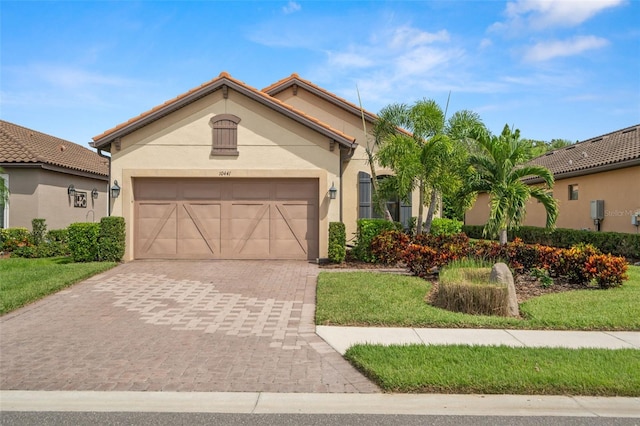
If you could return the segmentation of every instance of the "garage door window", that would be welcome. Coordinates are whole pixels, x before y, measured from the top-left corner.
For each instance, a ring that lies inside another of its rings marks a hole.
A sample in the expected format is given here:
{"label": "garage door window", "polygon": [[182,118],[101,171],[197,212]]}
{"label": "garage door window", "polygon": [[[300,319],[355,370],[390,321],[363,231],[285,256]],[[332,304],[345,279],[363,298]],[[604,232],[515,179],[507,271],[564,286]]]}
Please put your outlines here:
{"label": "garage door window", "polygon": [[222,114],[214,117],[209,121],[212,128],[212,147],[211,156],[238,156],[239,154],[237,147],[237,126],[240,121],[240,118],[234,115],[228,114]]}

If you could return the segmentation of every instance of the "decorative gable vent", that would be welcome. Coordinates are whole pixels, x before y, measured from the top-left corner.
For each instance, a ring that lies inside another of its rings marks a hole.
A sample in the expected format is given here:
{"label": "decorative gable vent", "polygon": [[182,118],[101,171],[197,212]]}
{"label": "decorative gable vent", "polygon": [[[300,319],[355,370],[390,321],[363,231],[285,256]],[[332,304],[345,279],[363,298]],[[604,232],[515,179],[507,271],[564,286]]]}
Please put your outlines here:
{"label": "decorative gable vent", "polygon": [[237,147],[237,126],[241,119],[235,115],[227,114],[222,114],[214,116],[210,121],[212,129],[212,147],[211,156],[238,156],[239,154]]}

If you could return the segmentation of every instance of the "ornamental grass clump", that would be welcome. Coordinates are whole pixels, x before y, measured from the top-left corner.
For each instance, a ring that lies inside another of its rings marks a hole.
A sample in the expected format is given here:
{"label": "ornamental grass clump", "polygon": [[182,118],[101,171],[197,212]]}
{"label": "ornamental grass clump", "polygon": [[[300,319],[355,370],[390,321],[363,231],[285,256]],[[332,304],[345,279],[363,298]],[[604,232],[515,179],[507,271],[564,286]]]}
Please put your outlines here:
{"label": "ornamental grass clump", "polygon": [[491,268],[490,264],[478,260],[464,259],[450,263],[440,271],[438,288],[433,299],[433,305],[451,311],[477,315],[491,315],[508,316],[508,290],[506,286],[500,283],[490,282]]}

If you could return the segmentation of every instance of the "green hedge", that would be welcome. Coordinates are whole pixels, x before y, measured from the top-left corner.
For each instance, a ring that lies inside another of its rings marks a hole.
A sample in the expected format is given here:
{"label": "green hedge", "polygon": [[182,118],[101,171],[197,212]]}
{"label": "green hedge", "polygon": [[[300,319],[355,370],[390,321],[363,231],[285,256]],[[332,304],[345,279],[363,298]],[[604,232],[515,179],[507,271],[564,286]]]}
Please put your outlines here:
{"label": "green hedge", "polygon": [[462,227],[463,223],[457,220],[444,218],[433,218],[431,225],[430,234],[437,235],[453,235],[458,234],[462,232]]}
{"label": "green hedge", "polygon": [[68,226],[69,248],[74,262],[91,262],[99,260],[99,246],[98,242],[100,233],[100,223],[74,223]]}
{"label": "green hedge", "polygon": [[[568,248],[581,243],[590,244],[597,248],[602,252],[633,259],[640,259],[640,234],[633,234],[609,232],[599,232],[558,228],[551,230],[539,227],[523,226],[519,229],[509,232],[509,240],[520,238],[523,242],[531,244],[539,244],[562,248]],[[464,225],[461,230],[471,238],[479,239],[483,238],[482,234],[483,226],[478,226]]]}
{"label": "green hedge", "polygon": [[340,222],[329,222],[329,232],[328,255],[329,260],[333,263],[341,263],[345,260],[346,254],[346,232],[344,223]]}
{"label": "green hedge", "polygon": [[383,219],[359,219],[357,222],[357,240],[352,253],[356,259],[366,262],[375,262],[375,257],[372,253],[371,248],[371,244],[374,238],[384,231],[395,230],[402,231],[402,224],[398,222],[393,222]]}
{"label": "green hedge", "polygon": [[100,222],[100,228],[98,241],[99,253],[99,260],[117,262],[121,261],[125,250],[125,222],[123,217],[113,216],[109,217],[103,217]]}

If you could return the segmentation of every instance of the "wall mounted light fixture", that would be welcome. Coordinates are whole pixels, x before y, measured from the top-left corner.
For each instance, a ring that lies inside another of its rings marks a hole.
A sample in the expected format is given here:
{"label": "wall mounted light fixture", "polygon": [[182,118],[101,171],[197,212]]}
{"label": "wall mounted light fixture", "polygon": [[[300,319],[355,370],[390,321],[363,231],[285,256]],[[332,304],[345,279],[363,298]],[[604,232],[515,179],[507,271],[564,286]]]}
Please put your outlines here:
{"label": "wall mounted light fixture", "polygon": [[115,199],[116,197],[117,199],[120,193],[120,187],[118,184],[117,180],[115,180],[113,185],[111,188],[111,197]]}
{"label": "wall mounted light fixture", "polygon": [[329,197],[331,199],[336,199],[337,192],[337,188],[335,188],[333,181],[331,187],[328,191]]}
{"label": "wall mounted light fixture", "polygon": [[68,196],[73,197],[75,196],[75,188],[73,184],[70,184],[68,187]]}
{"label": "wall mounted light fixture", "polygon": [[99,194],[97,189],[95,187],[91,192],[92,199],[97,199]]}

